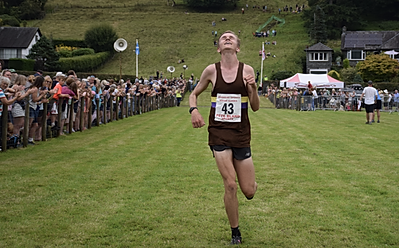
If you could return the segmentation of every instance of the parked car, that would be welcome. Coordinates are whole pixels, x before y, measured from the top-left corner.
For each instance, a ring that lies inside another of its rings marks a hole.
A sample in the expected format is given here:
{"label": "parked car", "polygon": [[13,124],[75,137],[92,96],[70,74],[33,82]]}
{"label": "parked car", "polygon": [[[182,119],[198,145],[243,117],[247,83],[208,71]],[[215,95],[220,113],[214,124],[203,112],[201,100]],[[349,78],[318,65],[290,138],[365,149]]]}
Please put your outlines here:
{"label": "parked car", "polygon": [[359,96],[360,97],[363,91],[363,86],[360,84],[353,84],[351,85],[347,85],[346,88],[351,90],[351,91],[355,90],[356,94],[356,96]]}

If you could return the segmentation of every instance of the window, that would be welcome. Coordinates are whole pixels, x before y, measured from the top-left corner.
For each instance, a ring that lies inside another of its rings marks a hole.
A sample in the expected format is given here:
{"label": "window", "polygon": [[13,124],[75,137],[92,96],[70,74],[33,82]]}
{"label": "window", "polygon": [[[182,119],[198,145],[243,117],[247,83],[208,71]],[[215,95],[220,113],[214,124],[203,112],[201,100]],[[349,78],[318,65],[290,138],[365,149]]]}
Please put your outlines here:
{"label": "window", "polygon": [[328,53],[319,52],[315,52],[313,53],[309,53],[309,60],[312,61],[328,61]]}
{"label": "window", "polygon": [[11,58],[21,58],[22,56],[22,50],[20,49],[0,49],[0,59],[4,59],[7,60]]}
{"label": "window", "polygon": [[309,72],[311,74],[327,74],[328,72],[328,70],[326,69],[310,69]]}
{"label": "window", "polygon": [[366,56],[366,53],[364,51],[360,50],[351,50],[347,52],[347,58],[350,60],[364,60]]}

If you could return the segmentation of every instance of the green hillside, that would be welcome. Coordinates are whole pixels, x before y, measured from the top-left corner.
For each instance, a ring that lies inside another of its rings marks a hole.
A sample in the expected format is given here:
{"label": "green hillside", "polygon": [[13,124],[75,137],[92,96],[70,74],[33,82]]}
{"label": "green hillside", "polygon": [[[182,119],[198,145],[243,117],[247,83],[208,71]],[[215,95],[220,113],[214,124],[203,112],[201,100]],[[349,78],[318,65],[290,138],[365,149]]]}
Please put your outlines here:
{"label": "green hillside", "polygon": [[[166,73],[166,68],[171,65],[176,67],[176,71],[173,76],[177,76],[183,72],[182,64],[178,64],[178,59],[184,59],[188,68],[185,75],[193,73],[197,78],[206,65],[218,61],[219,56],[213,44],[215,37],[211,35],[212,30],[217,30],[219,34],[226,30],[241,31],[240,37],[242,41],[241,51],[238,56],[240,60],[253,66],[255,70],[260,70],[261,60],[259,54],[262,42],[267,38],[254,38],[252,33],[272,15],[278,15],[278,8],[287,5],[304,4],[308,1],[280,1],[276,0],[268,3],[268,10],[265,14],[261,9],[253,8],[253,5],[263,6],[265,1],[253,1],[243,15],[240,10],[245,4],[242,0],[236,10],[222,13],[200,13],[187,9],[182,0],[175,1],[177,6],[168,6],[166,0],[119,0],[111,2],[102,0],[90,1],[66,0],[49,0],[46,5],[47,16],[42,20],[31,21],[28,25],[39,27],[44,35],[58,39],[83,39],[85,31],[93,24],[102,23],[110,23],[115,29],[119,37],[126,39],[129,45],[126,51],[122,53],[123,73],[136,75],[135,39],[139,39],[140,52],[139,59],[139,75],[146,77],[155,74],[156,70]],[[277,56],[266,60],[263,67],[267,76],[273,71],[286,70],[301,71],[301,65],[297,62],[301,53],[308,43],[308,37],[299,14],[283,13],[278,17],[285,18],[285,24],[280,27],[273,22],[263,30],[268,28],[277,30],[277,36],[267,40],[277,42],[276,46],[272,45],[266,46],[265,51]],[[117,53],[114,58],[102,68],[98,69],[97,73],[119,73],[119,57]],[[216,28],[211,25],[212,21],[216,21]],[[221,21],[222,17],[227,18],[225,22]]]}

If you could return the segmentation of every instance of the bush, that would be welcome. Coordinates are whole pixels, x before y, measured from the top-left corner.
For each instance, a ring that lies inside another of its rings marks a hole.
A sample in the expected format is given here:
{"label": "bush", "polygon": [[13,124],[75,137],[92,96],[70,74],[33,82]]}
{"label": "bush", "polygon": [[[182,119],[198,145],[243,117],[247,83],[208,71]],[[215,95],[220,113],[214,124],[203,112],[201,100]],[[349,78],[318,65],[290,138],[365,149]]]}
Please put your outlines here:
{"label": "bush", "polygon": [[94,26],[93,26],[88,30],[86,32],[84,38],[85,42],[88,47],[92,48],[97,52],[102,52],[106,51],[113,52],[114,50],[113,45],[114,43],[117,39],[117,35],[115,31],[111,25],[107,24],[102,24]]}
{"label": "bush", "polygon": [[14,70],[32,71],[34,70],[35,60],[31,59],[24,59],[16,58],[12,58],[10,59],[9,60],[9,65],[8,63],[9,68],[16,69]]}
{"label": "bush", "polygon": [[2,22],[2,25],[7,26],[5,25],[16,27],[20,27],[20,23],[14,16],[10,16],[6,14],[2,14],[4,15],[0,15],[0,18]]}
{"label": "bush", "polygon": [[90,72],[94,70],[104,64],[110,57],[111,53],[109,52],[101,52],[96,54],[88,55],[84,55],[76,57],[66,58],[61,58],[59,62],[60,70],[63,71],[74,70],[77,72]]}
{"label": "bush", "polygon": [[65,50],[59,50],[58,52],[60,56],[60,57],[65,58],[71,57],[73,56],[71,51]]}
{"label": "bush", "polygon": [[343,68],[345,69],[349,68],[350,64],[349,59],[345,58],[343,61]]}
{"label": "bush", "polygon": [[95,51],[93,49],[89,48],[82,48],[72,51],[72,56],[75,57],[75,56],[90,55],[95,54]]}

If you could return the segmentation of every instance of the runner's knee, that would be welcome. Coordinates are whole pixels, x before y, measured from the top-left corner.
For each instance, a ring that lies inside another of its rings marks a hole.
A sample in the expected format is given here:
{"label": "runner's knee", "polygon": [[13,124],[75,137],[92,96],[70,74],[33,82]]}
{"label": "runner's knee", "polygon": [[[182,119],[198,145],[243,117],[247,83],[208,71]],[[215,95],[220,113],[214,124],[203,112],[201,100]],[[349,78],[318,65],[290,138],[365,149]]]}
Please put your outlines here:
{"label": "runner's knee", "polygon": [[228,193],[229,192],[235,193],[237,190],[237,183],[234,181],[230,181],[232,182],[227,182],[225,185],[225,189]]}
{"label": "runner's knee", "polygon": [[248,187],[243,188],[241,189],[243,193],[246,197],[246,198],[251,199],[255,194],[257,189],[257,185],[256,182]]}

